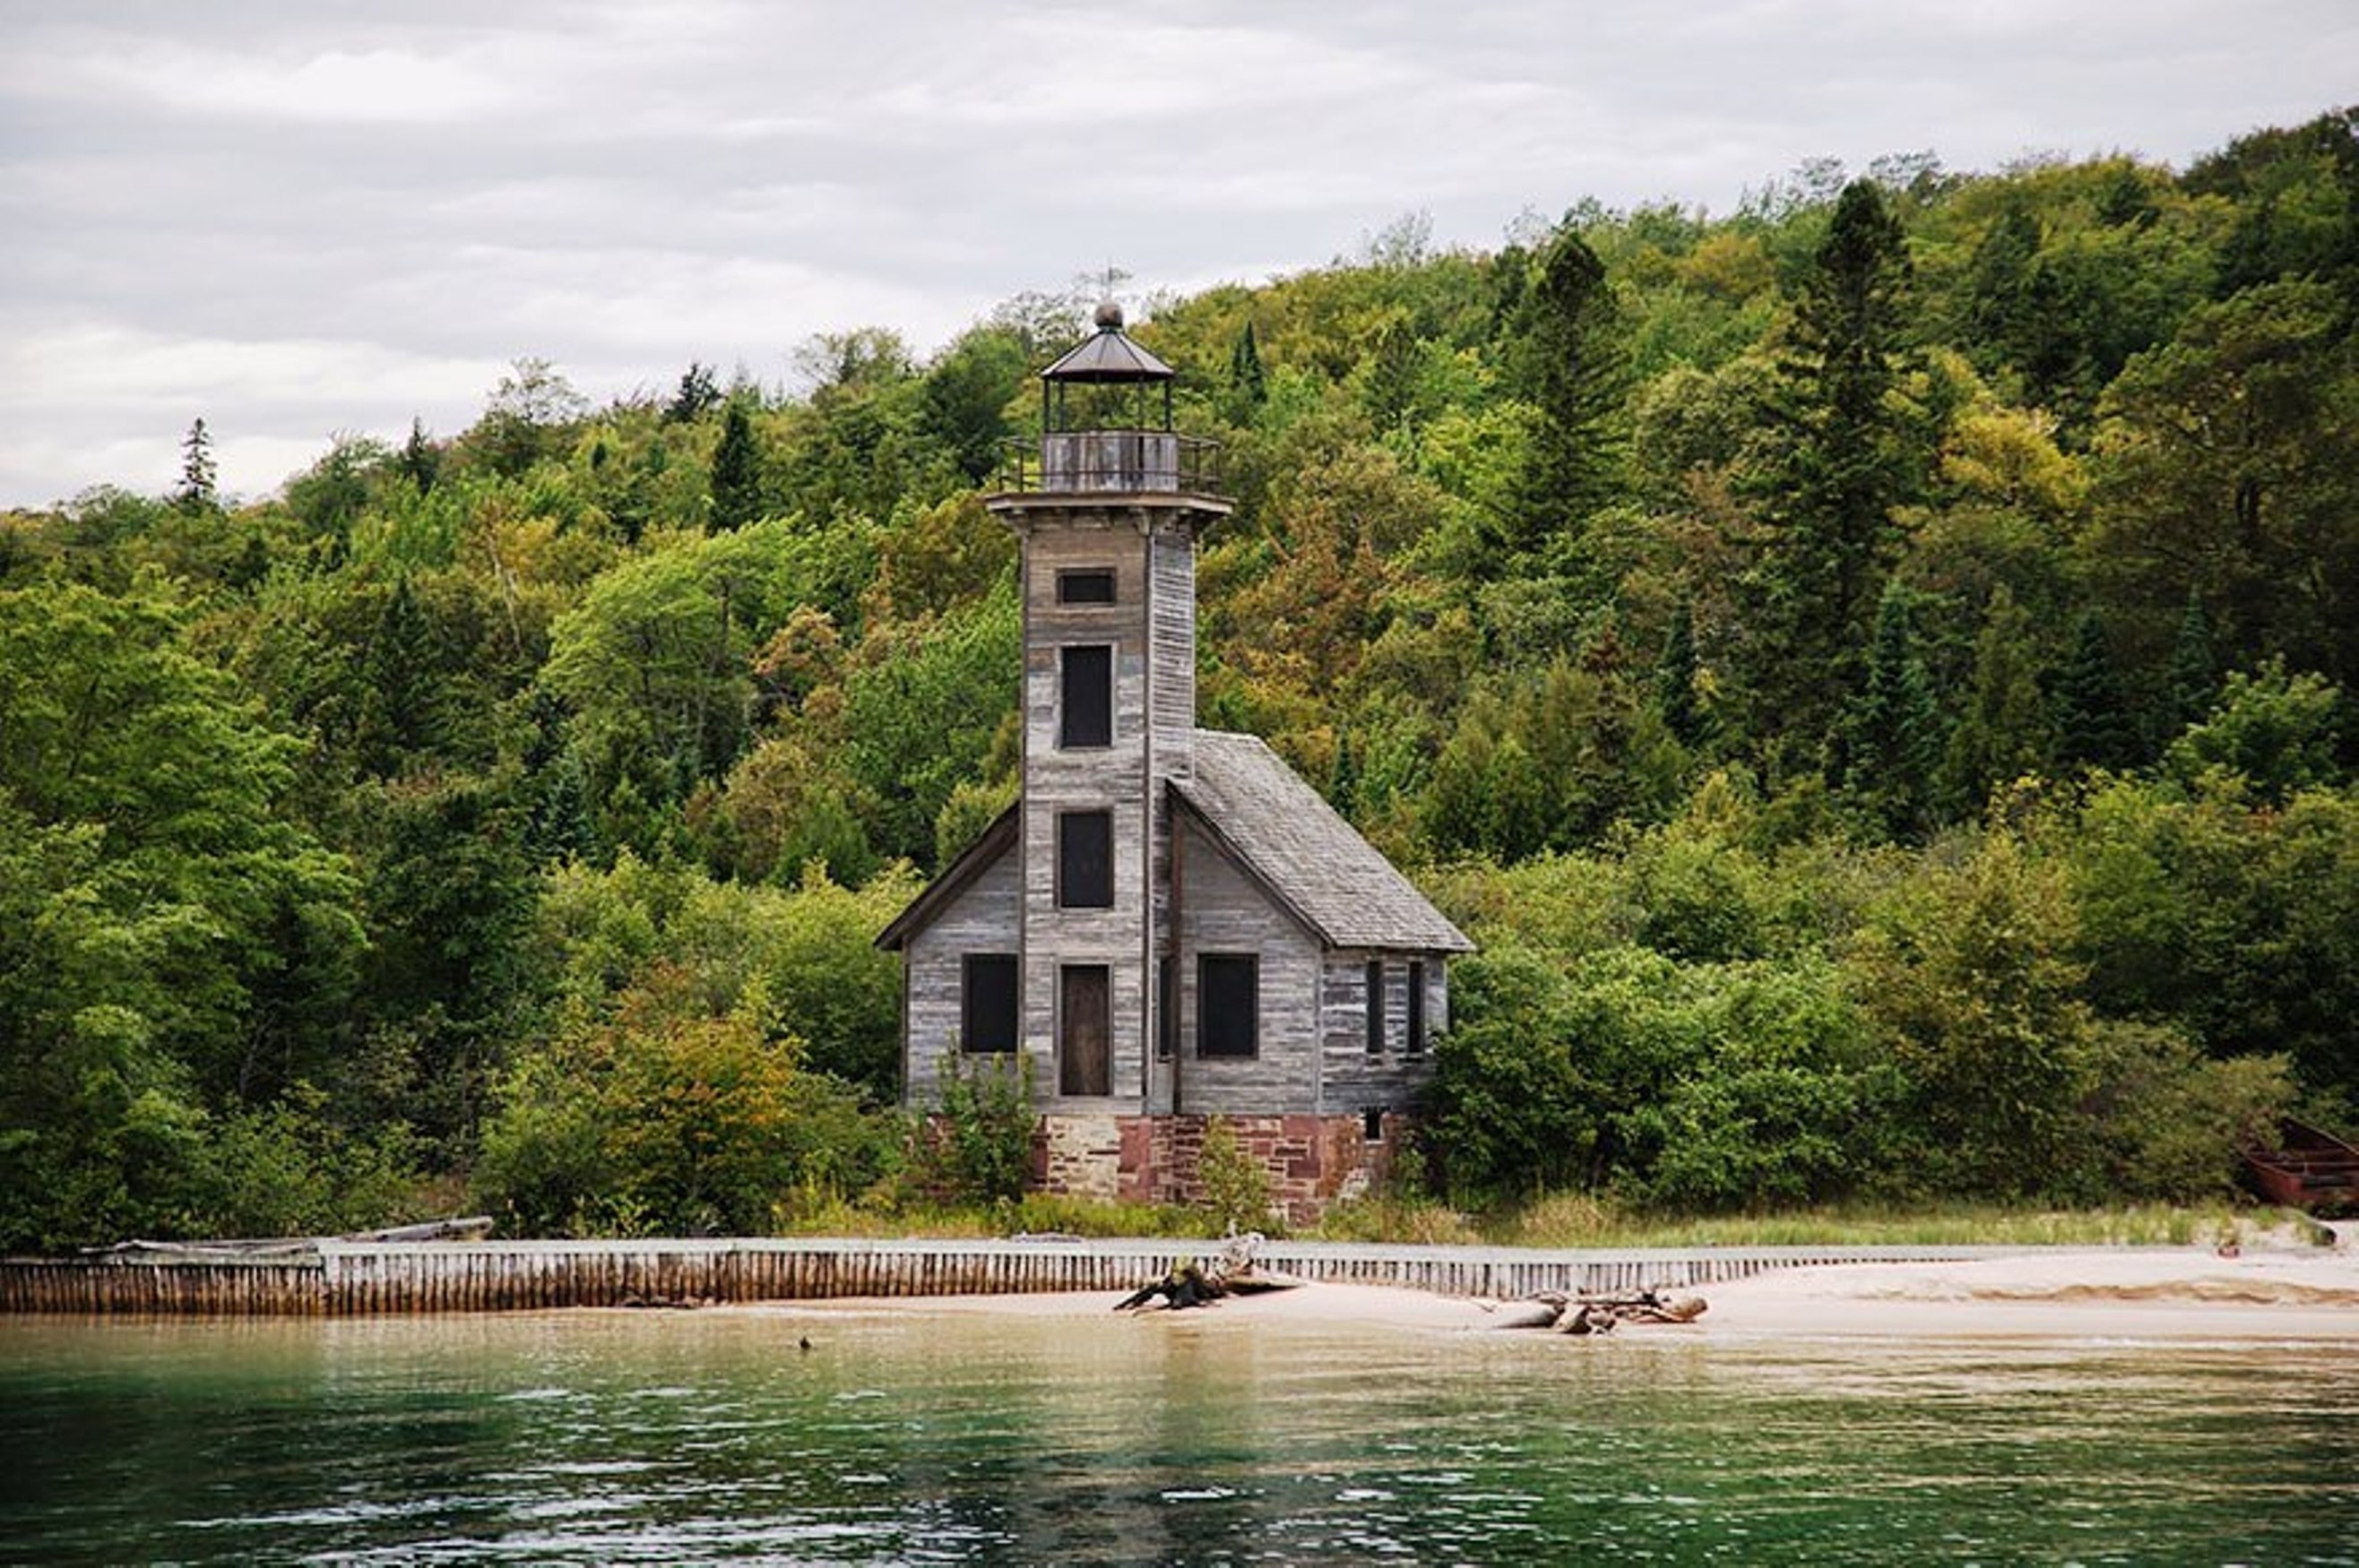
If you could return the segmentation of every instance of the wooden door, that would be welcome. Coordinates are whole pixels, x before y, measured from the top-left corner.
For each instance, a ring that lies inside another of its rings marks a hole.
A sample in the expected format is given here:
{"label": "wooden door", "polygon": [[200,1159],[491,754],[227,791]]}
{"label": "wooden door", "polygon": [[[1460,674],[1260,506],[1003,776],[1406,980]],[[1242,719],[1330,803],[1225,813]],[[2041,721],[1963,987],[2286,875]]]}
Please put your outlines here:
{"label": "wooden door", "polygon": [[1103,1097],[1110,1094],[1110,969],[1103,965],[1068,965],[1060,969],[1060,1093],[1069,1097]]}

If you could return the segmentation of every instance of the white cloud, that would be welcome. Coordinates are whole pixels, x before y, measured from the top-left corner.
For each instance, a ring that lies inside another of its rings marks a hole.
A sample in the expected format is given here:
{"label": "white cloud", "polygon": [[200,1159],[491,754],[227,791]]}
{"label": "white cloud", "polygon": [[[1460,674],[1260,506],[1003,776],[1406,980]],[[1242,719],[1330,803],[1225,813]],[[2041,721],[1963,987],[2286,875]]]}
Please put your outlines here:
{"label": "white cloud", "polygon": [[0,503],[39,503],[98,481],[168,485],[188,419],[208,417],[234,489],[268,490],[342,428],[398,438],[415,412],[445,434],[466,424],[514,355],[547,355],[593,398],[669,386],[690,358],[772,376],[811,332],[879,323],[930,348],[1004,297],[1116,262],[1142,293],[1315,266],[1407,210],[1430,211],[1439,243],[1490,243],[1518,211],[1669,199],[1718,211],[1804,159],[1933,149],[1953,168],[1990,168],[2030,148],[2188,157],[2257,124],[2295,123],[2348,98],[2359,14],[2346,0],[1991,0],[1932,8],[1871,0],[1707,0],[1650,7],[1553,0],[1364,0],[1352,7],[1202,0],[1185,7],[1105,6],[1077,0],[796,0],[248,1],[199,7],[156,0],[45,7],[0,5]]}

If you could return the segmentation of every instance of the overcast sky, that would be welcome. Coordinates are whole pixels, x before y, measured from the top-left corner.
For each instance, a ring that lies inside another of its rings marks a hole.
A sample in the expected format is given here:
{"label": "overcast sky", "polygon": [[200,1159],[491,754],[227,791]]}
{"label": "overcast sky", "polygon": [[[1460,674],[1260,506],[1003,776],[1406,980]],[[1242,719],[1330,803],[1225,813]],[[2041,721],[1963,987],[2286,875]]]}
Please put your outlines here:
{"label": "overcast sky", "polygon": [[1491,247],[1525,209],[1553,216],[1586,195],[1617,207],[1665,198],[1717,213],[1807,158],[1931,151],[1951,170],[1987,170],[2025,154],[2131,152],[2180,166],[2256,125],[2298,124],[2359,93],[2359,4],[2352,0],[1547,0],[1061,5],[1044,1],[420,0],[333,5],[316,0],[0,0],[0,505],[50,503],[98,482],[168,490],[190,420],[207,419],[228,492],[266,493],[347,432],[400,440],[415,414],[440,436],[465,428],[512,359],[544,356],[593,399],[671,388],[691,359],[788,382],[792,349],[816,332],[885,324],[929,351],[1006,297],[1117,265],[1134,295],[1290,273],[1353,251],[1404,213],[1429,212],[1436,243]]}

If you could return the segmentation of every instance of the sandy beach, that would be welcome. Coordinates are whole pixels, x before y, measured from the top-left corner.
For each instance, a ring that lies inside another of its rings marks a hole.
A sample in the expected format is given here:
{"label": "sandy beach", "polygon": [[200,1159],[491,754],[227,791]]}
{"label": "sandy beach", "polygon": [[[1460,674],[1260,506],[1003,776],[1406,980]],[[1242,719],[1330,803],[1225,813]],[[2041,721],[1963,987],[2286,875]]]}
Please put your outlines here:
{"label": "sandy beach", "polygon": [[[1625,1335],[1720,1338],[2016,1337],[2200,1340],[2359,1340],[2359,1252],[2343,1249],[2255,1249],[2225,1258],[2208,1249],[2049,1249],[2005,1258],[1946,1263],[1884,1263],[1785,1270],[1677,1293],[1702,1295],[1710,1308],[1695,1324],[1626,1325]],[[1502,1303],[1375,1286],[1311,1283],[1289,1290],[1235,1296],[1171,1317],[1206,1325],[1256,1322],[1348,1324],[1416,1331],[1489,1331],[1497,1328]],[[1096,1292],[816,1302],[773,1309],[824,1316],[872,1313],[1093,1317],[1109,1314],[1114,1299]]]}

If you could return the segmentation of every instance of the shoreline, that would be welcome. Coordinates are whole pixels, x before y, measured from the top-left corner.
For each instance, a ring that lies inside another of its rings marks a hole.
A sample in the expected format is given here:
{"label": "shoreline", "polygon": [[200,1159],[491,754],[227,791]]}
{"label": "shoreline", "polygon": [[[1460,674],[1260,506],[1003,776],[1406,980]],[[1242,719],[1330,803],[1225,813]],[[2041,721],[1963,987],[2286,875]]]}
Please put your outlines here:
{"label": "shoreline", "polygon": [[[1625,1325],[1614,1337],[1649,1342],[1997,1338],[2204,1341],[2359,1341],[2359,1255],[2346,1249],[2258,1250],[2224,1258],[2206,1247],[2168,1249],[2070,1249],[1954,1262],[1886,1262],[1790,1268],[1713,1285],[1679,1288],[1675,1293],[1703,1296],[1710,1309],[1694,1324]],[[1220,1325],[1261,1323],[1430,1332],[1498,1333],[1498,1302],[1381,1285],[1308,1282],[1292,1289],[1231,1297],[1181,1314],[1153,1307],[1136,1315],[1216,1330]],[[823,1319],[850,1316],[938,1314],[1037,1318],[1110,1318],[1115,1297],[1091,1291],[1048,1293],[847,1298],[761,1303],[723,1309]]]}

